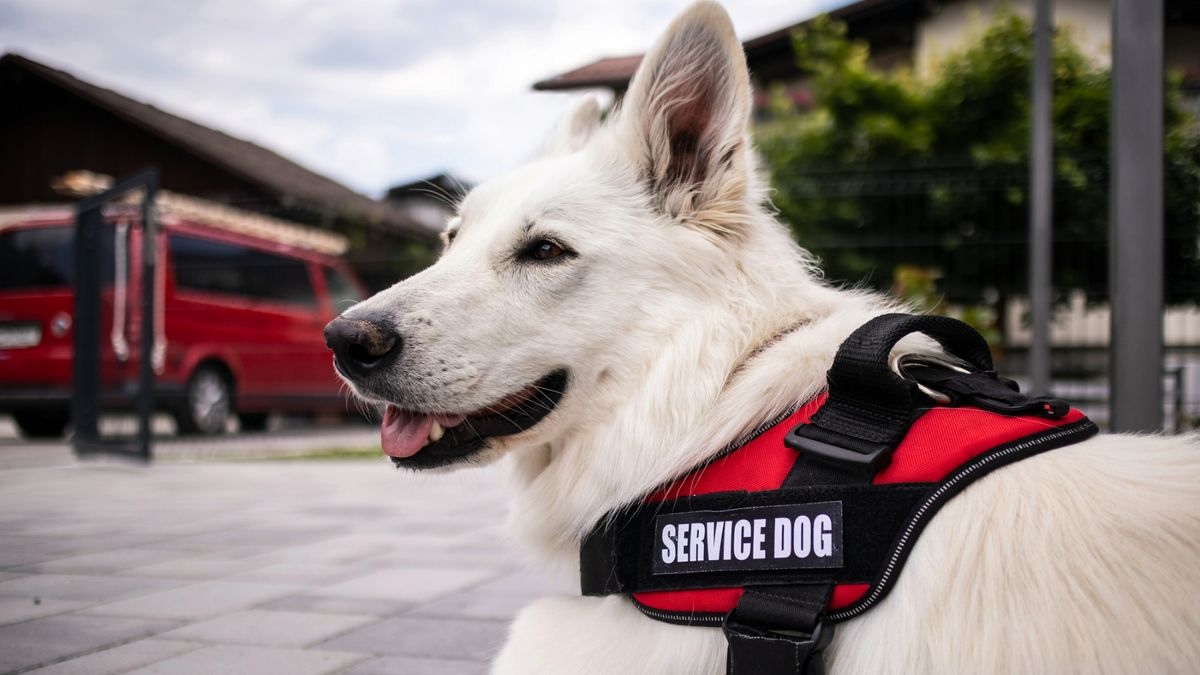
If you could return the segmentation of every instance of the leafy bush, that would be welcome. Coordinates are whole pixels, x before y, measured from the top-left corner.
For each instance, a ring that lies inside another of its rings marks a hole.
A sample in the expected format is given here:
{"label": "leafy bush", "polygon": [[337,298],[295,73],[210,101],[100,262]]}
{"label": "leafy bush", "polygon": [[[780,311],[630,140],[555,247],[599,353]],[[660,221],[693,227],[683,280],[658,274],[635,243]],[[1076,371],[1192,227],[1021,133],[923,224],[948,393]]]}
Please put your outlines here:
{"label": "leafy bush", "polygon": [[[886,73],[870,66],[868,46],[847,39],[845,25],[823,16],[794,35],[798,63],[808,74],[814,105],[803,109],[777,94],[757,132],[758,144],[773,181],[775,204],[802,243],[819,256],[830,278],[888,289],[895,282],[898,265],[934,269],[939,292],[954,302],[973,303],[1026,293],[1028,248],[1028,171],[1032,45],[1030,24],[1012,13],[999,16],[978,39],[943,60],[935,74],[922,80],[907,72]],[[1054,284],[1058,290],[1081,289],[1094,299],[1107,297],[1108,171],[1110,72],[1086,58],[1062,32],[1054,40]],[[1168,77],[1165,107],[1166,290],[1168,303],[1200,298],[1200,136],[1196,123],[1178,103],[1179,78]]]}

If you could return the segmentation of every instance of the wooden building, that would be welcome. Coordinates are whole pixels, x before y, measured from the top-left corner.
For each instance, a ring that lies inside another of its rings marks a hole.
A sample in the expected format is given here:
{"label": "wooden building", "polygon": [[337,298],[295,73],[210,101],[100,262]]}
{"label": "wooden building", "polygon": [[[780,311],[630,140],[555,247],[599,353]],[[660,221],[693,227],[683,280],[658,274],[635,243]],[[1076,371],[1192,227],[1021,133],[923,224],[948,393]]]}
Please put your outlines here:
{"label": "wooden building", "polygon": [[223,133],[16,54],[6,54],[0,62],[0,156],[0,205],[64,201],[51,187],[53,178],[78,169],[121,178],[150,165],[160,169],[161,185],[165,189],[301,223],[332,229],[350,237],[349,259],[372,288],[384,287],[427,263],[429,247],[437,233],[387,202],[372,199],[259,145]]}

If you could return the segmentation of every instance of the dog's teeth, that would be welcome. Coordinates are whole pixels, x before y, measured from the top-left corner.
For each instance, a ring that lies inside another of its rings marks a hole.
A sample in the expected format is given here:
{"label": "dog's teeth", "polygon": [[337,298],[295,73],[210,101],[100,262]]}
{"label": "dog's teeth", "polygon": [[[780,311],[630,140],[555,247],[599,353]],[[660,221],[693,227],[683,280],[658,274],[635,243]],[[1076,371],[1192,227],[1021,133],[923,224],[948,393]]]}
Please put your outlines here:
{"label": "dog's teeth", "polygon": [[434,421],[431,427],[428,436],[428,440],[431,442],[436,442],[442,438],[444,433],[444,430],[440,423]]}

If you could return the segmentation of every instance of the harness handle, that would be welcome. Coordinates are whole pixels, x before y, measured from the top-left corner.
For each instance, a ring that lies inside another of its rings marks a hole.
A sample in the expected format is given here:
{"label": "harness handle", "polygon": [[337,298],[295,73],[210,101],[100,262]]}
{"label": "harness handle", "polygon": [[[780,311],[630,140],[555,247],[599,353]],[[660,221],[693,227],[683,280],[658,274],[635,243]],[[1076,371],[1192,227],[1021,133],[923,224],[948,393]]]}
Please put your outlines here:
{"label": "harness handle", "polygon": [[[915,383],[896,374],[888,365],[891,351],[901,339],[912,333],[922,333],[934,339],[950,354],[960,359],[986,377],[995,378],[995,373],[989,347],[980,334],[964,322],[947,317],[892,313],[876,317],[855,330],[842,344],[827,375],[829,400],[814,416],[810,424],[801,425],[788,434],[785,443],[812,458],[872,474],[887,464],[892,450],[903,438],[914,419],[921,396]],[[816,476],[806,475],[809,483]]]}

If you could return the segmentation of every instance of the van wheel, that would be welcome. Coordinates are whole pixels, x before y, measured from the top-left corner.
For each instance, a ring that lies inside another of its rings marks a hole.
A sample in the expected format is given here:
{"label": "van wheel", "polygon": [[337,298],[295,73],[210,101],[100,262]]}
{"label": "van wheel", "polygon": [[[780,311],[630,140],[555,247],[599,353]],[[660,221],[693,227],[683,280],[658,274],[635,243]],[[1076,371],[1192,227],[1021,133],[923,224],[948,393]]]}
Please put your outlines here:
{"label": "van wheel", "polygon": [[240,431],[265,431],[267,427],[268,417],[268,413],[238,413]]}
{"label": "van wheel", "polygon": [[216,367],[208,365],[199,368],[194,372],[188,382],[184,407],[174,413],[180,434],[197,434],[210,435],[223,433],[232,411],[232,386],[228,377]]}
{"label": "van wheel", "polygon": [[17,427],[23,437],[30,438],[57,438],[62,437],[69,421],[69,412],[64,409],[19,410],[13,413]]}

